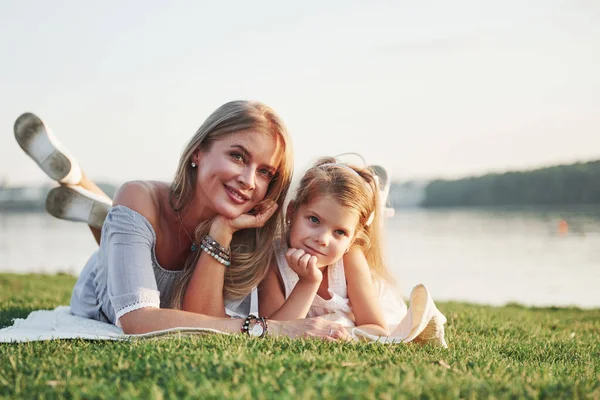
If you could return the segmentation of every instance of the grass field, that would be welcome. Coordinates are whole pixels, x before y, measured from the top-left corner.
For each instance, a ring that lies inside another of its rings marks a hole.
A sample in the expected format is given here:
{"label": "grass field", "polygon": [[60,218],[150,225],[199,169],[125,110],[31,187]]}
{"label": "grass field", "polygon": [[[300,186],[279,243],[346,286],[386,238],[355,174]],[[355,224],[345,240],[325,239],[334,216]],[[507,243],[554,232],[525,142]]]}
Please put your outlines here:
{"label": "grass field", "polygon": [[[437,306],[448,318],[446,333],[449,349],[403,345],[386,346],[361,343],[328,343],[319,341],[278,339],[254,340],[240,336],[171,337],[167,339],[139,340],[118,343],[75,340],[16,344],[0,344],[0,398],[66,397],[71,398],[180,398],[191,397],[214,398],[378,398],[600,398],[600,310],[584,310],[573,308],[527,308],[516,305],[490,307],[458,303],[442,303]],[[0,274],[0,327],[10,326],[13,318],[22,318],[35,309],[47,309],[68,303],[75,278],[65,275],[48,276]]]}

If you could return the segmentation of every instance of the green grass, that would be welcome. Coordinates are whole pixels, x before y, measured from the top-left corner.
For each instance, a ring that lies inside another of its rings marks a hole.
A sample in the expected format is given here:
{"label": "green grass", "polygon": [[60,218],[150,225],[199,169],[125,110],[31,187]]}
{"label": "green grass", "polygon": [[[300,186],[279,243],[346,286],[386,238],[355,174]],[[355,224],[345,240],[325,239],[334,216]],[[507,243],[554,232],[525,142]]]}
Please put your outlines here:
{"label": "green grass", "polygon": [[[226,397],[239,398],[472,398],[600,398],[600,310],[583,310],[575,308],[530,308],[514,305],[499,308],[457,303],[440,303],[439,307],[448,318],[446,337],[450,347],[446,350],[427,346],[407,345],[386,346],[369,344],[329,343],[319,341],[278,339],[254,340],[244,337],[203,336],[118,342],[70,340],[16,344],[0,344],[0,397],[9,398],[67,397],[72,398],[170,398],[191,397],[214,398]],[[0,274],[0,327],[9,326],[13,318],[24,317],[33,310],[67,304],[75,278],[64,275],[53,276]]]}

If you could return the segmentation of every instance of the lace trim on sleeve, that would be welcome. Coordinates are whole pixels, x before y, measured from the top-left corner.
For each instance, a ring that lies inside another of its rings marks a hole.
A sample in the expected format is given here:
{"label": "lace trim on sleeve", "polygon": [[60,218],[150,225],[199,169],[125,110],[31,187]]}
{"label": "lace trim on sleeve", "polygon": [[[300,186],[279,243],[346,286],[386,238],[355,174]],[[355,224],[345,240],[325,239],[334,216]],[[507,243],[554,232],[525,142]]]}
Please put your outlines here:
{"label": "lace trim on sleeve", "polygon": [[156,308],[160,308],[159,307],[155,302],[143,301],[142,302],[138,302],[125,307],[117,311],[115,319],[116,320],[115,325],[119,327],[121,327],[120,320],[121,317],[126,314],[137,309],[148,307]]}

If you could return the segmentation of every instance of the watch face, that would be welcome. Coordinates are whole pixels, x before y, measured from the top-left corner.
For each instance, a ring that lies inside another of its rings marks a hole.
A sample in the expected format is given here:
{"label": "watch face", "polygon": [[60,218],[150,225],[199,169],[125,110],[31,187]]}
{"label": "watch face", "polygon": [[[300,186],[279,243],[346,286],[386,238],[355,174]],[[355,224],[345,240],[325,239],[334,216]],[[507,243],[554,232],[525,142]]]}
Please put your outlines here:
{"label": "watch face", "polygon": [[254,326],[249,330],[249,334],[252,336],[258,336],[262,335],[263,331],[263,327],[259,324],[254,324]]}

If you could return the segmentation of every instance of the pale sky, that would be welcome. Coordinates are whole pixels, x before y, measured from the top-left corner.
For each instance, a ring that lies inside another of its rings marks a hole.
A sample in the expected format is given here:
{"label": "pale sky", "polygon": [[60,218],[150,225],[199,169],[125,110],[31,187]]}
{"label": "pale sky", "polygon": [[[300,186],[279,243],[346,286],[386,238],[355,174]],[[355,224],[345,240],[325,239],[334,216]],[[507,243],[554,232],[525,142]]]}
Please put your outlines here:
{"label": "pale sky", "polygon": [[106,1],[99,2],[2,0],[0,6],[0,178],[14,184],[50,181],[17,146],[12,133],[13,122],[23,112],[31,110],[43,118],[92,178],[119,183],[134,179],[171,180],[182,148],[206,117],[222,103],[235,99],[255,99],[273,107],[285,121],[293,138],[297,171],[319,156],[351,151],[361,152],[369,162],[386,165],[398,180],[459,176],[600,159],[600,2],[595,0],[481,1],[298,1],[294,2]]}

